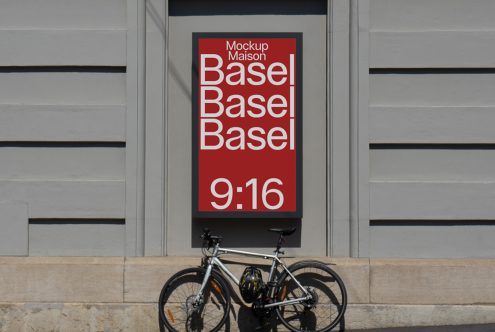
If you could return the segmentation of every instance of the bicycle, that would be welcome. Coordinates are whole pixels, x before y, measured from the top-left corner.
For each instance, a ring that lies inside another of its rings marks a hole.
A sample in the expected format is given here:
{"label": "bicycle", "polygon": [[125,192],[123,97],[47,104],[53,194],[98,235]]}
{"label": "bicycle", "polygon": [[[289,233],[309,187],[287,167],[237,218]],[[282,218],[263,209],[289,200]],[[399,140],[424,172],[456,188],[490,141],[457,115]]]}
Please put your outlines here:
{"label": "bicycle", "polygon": [[[204,229],[202,236],[203,241],[201,266],[182,270],[173,275],[164,285],[159,296],[159,319],[169,331],[218,331],[227,321],[231,304],[230,289],[225,274],[235,285],[245,286],[244,279],[239,280],[218,257],[224,254],[232,254],[262,258],[272,261],[267,283],[261,282],[260,291],[247,301],[252,303],[253,313],[262,319],[269,317],[275,312],[281,323],[291,331],[313,331],[324,332],[332,330],[343,319],[347,303],[347,295],[344,283],[335,271],[323,262],[311,260],[299,261],[287,267],[279,257],[285,253],[281,249],[284,237],[293,234],[297,228],[283,229],[268,229],[279,234],[279,239],[273,255],[224,248],[220,247],[223,237],[211,235],[209,229]],[[256,275],[255,267],[247,267],[245,273],[248,269]]]}

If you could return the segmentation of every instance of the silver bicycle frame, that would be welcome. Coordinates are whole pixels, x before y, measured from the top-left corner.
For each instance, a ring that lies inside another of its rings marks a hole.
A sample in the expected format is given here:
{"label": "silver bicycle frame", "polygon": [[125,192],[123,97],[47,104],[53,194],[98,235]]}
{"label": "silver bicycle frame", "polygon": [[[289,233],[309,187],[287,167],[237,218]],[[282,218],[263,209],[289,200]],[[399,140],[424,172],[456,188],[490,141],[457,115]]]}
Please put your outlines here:
{"label": "silver bicycle frame", "polygon": [[263,307],[268,308],[283,305],[289,305],[310,299],[311,297],[310,293],[304,288],[284,264],[278,257],[278,251],[275,251],[274,255],[265,254],[222,248],[217,244],[214,249],[211,259],[207,267],[204,279],[199,291],[196,297],[196,301],[199,301],[211,273],[213,266],[217,266],[221,270],[237,285],[239,285],[239,281],[228,269],[221,261],[218,257],[223,254],[235,254],[244,256],[257,257],[265,259],[271,259],[272,262],[269,274],[268,281],[272,281],[273,275],[278,265],[280,265],[297,285],[304,293],[305,297],[267,304]]}

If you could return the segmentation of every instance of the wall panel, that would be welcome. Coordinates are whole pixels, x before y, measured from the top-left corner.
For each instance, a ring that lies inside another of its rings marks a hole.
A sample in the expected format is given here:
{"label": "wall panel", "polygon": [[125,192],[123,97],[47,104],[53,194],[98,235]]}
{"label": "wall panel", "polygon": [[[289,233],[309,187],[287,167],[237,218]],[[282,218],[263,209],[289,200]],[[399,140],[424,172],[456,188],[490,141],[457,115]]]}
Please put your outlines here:
{"label": "wall panel", "polygon": [[370,240],[370,254],[375,257],[432,258],[436,257],[457,258],[484,257],[488,258],[492,257],[495,250],[495,243],[493,239],[495,235],[495,222],[483,223],[472,221],[457,223],[444,221],[442,222],[421,223],[415,222],[404,222],[376,223],[371,227]]}
{"label": "wall panel", "polygon": [[36,105],[2,104],[0,108],[0,141],[25,141],[29,142],[44,141],[73,142],[125,142],[125,114],[126,110],[124,105]]}
{"label": "wall panel", "polygon": [[492,18],[495,11],[495,2],[488,0],[371,0],[370,5],[370,108],[369,116],[370,168],[370,254],[376,257],[493,257],[493,237],[495,230],[495,211],[493,204],[495,190],[494,153],[495,93],[495,22]]}
{"label": "wall panel", "polygon": [[0,12],[0,29],[9,28],[23,28],[68,29],[81,28],[90,29],[113,28],[126,28],[126,0],[45,0],[41,1],[37,0],[2,0],[2,9]]}
{"label": "wall panel", "polygon": [[495,132],[492,127],[495,122],[495,106],[405,106],[401,105],[387,106],[376,105],[378,106],[370,106],[369,138],[371,143],[443,143],[447,144],[464,143],[495,143]]}
{"label": "wall panel", "polygon": [[495,11],[495,3],[491,0],[371,0],[370,15],[371,30],[414,31],[449,30],[495,30],[495,22],[492,15]]}
{"label": "wall panel", "polygon": [[[127,12],[125,0],[48,0],[44,1],[26,0],[4,0],[0,14],[0,111],[0,200],[19,201],[26,205],[29,220],[46,217],[57,222],[41,224],[29,224],[29,230],[17,236],[16,242],[29,241],[28,255],[122,255],[124,251],[126,120]],[[119,220],[118,224],[109,224],[107,220]],[[104,218],[101,223],[89,222],[100,218]],[[0,249],[0,255],[9,253]],[[6,223],[20,221],[2,220]],[[73,220],[66,224],[63,220]]]}
{"label": "wall panel", "polygon": [[92,68],[86,71],[82,68],[71,68],[67,69],[50,67],[45,70],[41,68],[13,69],[0,69],[0,104],[45,105],[125,105],[125,73],[121,71],[109,70],[96,70]]}
{"label": "wall panel", "polygon": [[2,49],[2,57],[0,57],[0,66],[37,66],[41,64],[45,66],[126,66],[126,33],[125,29],[101,30],[77,30],[59,29],[49,30],[27,29],[18,30],[10,29],[0,30],[0,49]]}
{"label": "wall panel", "polygon": [[469,107],[480,106],[495,106],[495,73],[491,69],[481,70],[460,70],[456,69],[438,70],[424,69],[420,70],[402,69],[390,70],[372,70],[370,80],[370,106],[451,106],[465,106]]}
{"label": "wall panel", "polygon": [[489,220],[495,219],[495,182],[485,181],[481,182],[421,181],[370,181],[370,219],[375,220]]}
{"label": "wall panel", "polygon": [[29,218],[124,218],[125,204],[125,181],[119,181],[98,180],[88,181],[72,181],[50,180],[41,181],[21,180],[0,180],[0,201],[10,200],[28,202]]}
{"label": "wall panel", "polygon": [[370,65],[374,68],[442,68],[467,67],[478,68],[495,66],[495,31],[371,31]]}
{"label": "wall panel", "polygon": [[124,168],[125,148],[121,145],[97,145],[90,143],[81,144],[69,143],[56,144],[38,143],[23,144],[15,143],[13,144],[0,144],[0,179],[20,180],[27,179],[32,180],[39,179],[43,180],[54,179],[93,180],[125,180]]}
{"label": "wall panel", "polygon": [[32,222],[29,226],[29,256],[125,256],[124,252],[125,226],[123,222],[111,220],[87,220],[44,220],[41,222]]}
{"label": "wall panel", "polygon": [[466,182],[495,181],[495,150],[493,146],[473,145],[430,145],[426,144],[406,145],[373,145],[370,154],[370,178],[374,181],[398,181],[402,180],[413,181],[462,181]]}

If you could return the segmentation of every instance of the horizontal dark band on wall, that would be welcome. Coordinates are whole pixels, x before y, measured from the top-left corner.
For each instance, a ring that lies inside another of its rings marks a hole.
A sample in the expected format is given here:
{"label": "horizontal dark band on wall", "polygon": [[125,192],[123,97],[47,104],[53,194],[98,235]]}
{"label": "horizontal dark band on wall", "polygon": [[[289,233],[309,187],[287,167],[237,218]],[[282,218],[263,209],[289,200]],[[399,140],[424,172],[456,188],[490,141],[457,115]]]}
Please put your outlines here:
{"label": "horizontal dark band on wall", "polygon": [[307,0],[303,1],[297,0],[213,0],[209,1],[199,0],[169,0],[169,16],[200,16],[223,15],[325,15],[327,12],[327,1],[319,0]]}
{"label": "horizontal dark band on wall", "polygon": [[462,144],[456,143],[454,144],[444,143],[384,143],[375,143],[370,145],[370,150],[376,150],[399,149],[424,150],[428,149],[437,150],[491,150],[495,149],[495,144],[491,143],[470,143]]}
{"label": "horizontal dark band on wall", "polygon": [[32,148],[85,148],[89,147],[104,148],[126,148],[126,142],[57,142],[45,141],[41,142],[25,141],[4,141],[0,143],[0,148],[5,147],[16,147],[23,148],[21,147]]}
{"label": "horizontal dark band on wall", "polygon": [[495,68],[370,68],[369,71],[370,74],[495,74]]}
{"label": "horizontal dark band on wall", "polygon": [[94,73],[126,73],[126,66],[0,66],[0,73],[41,73],[64,72],[71,72]]}
{"label": "horizontal dark band on wall", "polygon": [[432,226],[495,226],[495,220],[370,220],[370,226]]}
{"label": "horizontal dark band on wall", "polygon": [[43,218],[29,218],[29,224],[44,225],[125,225],[125,219],[78,219],[80,218],[74,219],[57,219],[51,218],[47,219]]}

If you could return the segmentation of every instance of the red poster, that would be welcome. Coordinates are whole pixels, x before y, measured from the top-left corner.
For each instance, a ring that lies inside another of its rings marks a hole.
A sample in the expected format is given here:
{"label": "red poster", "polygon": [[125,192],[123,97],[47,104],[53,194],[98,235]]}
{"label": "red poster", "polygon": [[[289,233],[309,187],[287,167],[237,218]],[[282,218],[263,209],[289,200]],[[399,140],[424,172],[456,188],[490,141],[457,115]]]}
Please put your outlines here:
{"label": "red poster", "polygon": [[298,33],[194,33],[193,38],[193,96],[193,218],[301,218],[302,212],[302,35]]}

